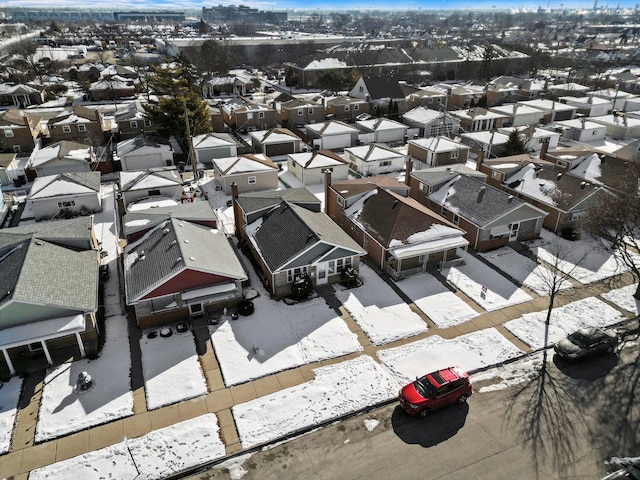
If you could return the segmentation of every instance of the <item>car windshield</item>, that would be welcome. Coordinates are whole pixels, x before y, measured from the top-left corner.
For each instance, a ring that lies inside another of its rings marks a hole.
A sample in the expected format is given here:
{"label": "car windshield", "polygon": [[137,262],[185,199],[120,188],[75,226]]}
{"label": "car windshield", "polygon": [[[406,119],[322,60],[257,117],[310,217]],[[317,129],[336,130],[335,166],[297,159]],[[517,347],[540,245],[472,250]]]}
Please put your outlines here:
{"label": "car windshield", "polygon": [[589,345],[589,339],[579,332],[575,332],[568,337],[570,341],[580,347],[585,347]]}
{"label": "car windshield", "polygon": [[427,398],[432,397],[436,390],[426,377],[423,377],[416,380],[413,384],[415,389],[422,397]]}

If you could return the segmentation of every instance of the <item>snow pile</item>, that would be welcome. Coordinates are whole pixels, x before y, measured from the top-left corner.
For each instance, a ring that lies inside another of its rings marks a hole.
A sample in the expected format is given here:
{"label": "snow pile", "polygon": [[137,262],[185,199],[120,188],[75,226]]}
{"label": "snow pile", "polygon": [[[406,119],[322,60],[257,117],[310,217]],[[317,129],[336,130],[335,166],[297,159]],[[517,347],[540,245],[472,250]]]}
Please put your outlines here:
{"label": "snow pile", "polygon": [[[338,291],[336,295],[373,344],[380,345],[427,331],[427,325],[396,293],[393,289],[382,280],[378,275],[365,265],[361,263],[359,275],[364,284],[358,288],[354,289]],[[334,286],[339,289],[339,285]]]}
{"label": "snow pile", "polygon": [[174,333],[170,336],[164,337],[156,334],[155,338],[148,338],[149,331],[144,332],[140,342],[147,408],[149,411],[163,406],[207,394],[207,385],[199,363],[192,332],[189,330],[183,333]]}
{"label": "snow pile", "polygon": [[[106,341],[100,356],[94,360],[84,359],[49,369],[44,381],[43,390],[35,437],[36,443],[134,414],[133,413],[133,395],[130,389],[130,377],[131,363],[126,319],[120,315],[106,320]],[[74,390],[79,374],[86,371],[96,383],[94,388],[80,395],[75,395]]]}
{"label": "snow pile", "polygon": [[409,277],[395,283],[415,304],[424,313],[440,328],[445,328],[463,323],[474,317],[478,316],[478,313],[474,310],[445,285],[441,283],[438,279],[427,273],[423,273]]}
{"label": "snow pile", "polygon": [[521,355],[521,351],[510,342],[494,328],[489,328],[447,340],[435,335],[422,340],[398,347],[390,349],[378,351],[377,355],[385,366],[389,368],[398,378],[402,383],[406,383],[418,377],[434,371],[452,366],[458,366],[468,371],[496,364]]}
{"label": "snow pile", "polygon": [[[476,385],[482,383],[493,382],[489,385],[484,385],[476,390],[481,393],[504,390],[510,387],[532,379],[539,375],[540,369],[542,362],[542,353],[537,353],[514,362],[506,364],[475,374],[471,376],[472,382]],[[552,362],[552,356],[548,361]]]}
{"label": "snow pile", "polygon": [[613,303],[619,307],[632,313],[637,316],[640,315],[640,300],[633,297],[633,296],[639,284],[635,283],[634,284],[607,292],[603,293],[601,296],[605,299]]}
{"label": "snow pile", "polygon": [[363,355],[353,360],[315,369],[315,380],[293,387],[232,407],[233,416],[235,420],[242,446],[246,448],[278,438],[361,409],[366,405],[371,405],[396,397],[399,384],[378,364],[370,357]]}
{"label": "snow pile", "polygon": [[[595,297],[590,297],[553,309],[549,329],[549,344],[553,344],[576,330],[588,327],[606,327],[620,322],[624,318],[617,310]],[[506,322],[504,326],[521,340],[534,349],[542,348],[544,344],[544,333],[547,310],[526,314],[519,318]]]}
{"label": "snow pile", "polygon": [[379,424],[379,420],[373,419],[365,419],[364,422],[365,428],[370,432],[374,430]]}

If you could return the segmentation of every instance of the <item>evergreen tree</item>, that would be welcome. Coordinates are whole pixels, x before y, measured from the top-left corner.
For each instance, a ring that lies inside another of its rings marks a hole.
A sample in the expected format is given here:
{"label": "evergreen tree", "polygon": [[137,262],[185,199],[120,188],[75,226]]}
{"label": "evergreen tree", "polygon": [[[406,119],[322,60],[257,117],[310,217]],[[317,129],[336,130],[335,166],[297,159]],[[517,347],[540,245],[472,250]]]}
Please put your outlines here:
{"label": "evergreen tree", "polygon": [[505,145],[504,150],[504,155],[507,156],[516,155],[526,153],[527,150],[524,144],[517,131],[514,129],[509,135],[508,141]]}
{"label": "evergreen tree", "polygon": [[294,87],[298,85],[299,81],[299,79],[297,75],[294,70],[290,67],[289,67],[286,73],[285,78],[285,82],[286,86],[290,87]]}
{"label": "evergreen tree", "polygon": [[207,103],[203,101],[197,82],[198,77],[190,63],[183,57],[178,57],[176,61],[166,66],[153,66],[148,82],[148,87],[155,97],[144,108],[149,119],[154,125],[158,125],[158,134],[167,137],[174,136],[178,141],[186,152],[189,145],[185,117],[185,110],[189,121],[189,127],[191,135],[206,133],[211,131],[210,115]]}

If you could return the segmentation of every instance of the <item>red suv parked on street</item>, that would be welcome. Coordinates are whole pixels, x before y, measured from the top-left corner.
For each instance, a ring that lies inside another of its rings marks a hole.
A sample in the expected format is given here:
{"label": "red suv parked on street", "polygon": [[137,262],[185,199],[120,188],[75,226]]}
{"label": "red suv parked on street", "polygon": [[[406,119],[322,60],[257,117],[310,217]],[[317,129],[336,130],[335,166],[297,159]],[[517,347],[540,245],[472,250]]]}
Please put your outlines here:
{"label": "red suv parked on street", "polygon": [[399,393],[399,401],[408,414],[424,417],[431,411],[455,403],[465,403],[472,392],[472,386],[468,374],[458,367],[449,367],[426,375],[403,387]]}

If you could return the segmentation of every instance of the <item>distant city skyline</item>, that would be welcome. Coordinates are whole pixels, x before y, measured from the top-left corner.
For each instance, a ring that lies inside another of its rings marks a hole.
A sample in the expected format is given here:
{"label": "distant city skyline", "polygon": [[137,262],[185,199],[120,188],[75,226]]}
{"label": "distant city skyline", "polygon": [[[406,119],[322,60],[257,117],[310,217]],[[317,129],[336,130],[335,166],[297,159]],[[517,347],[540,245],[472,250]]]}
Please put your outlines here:
{"label": "distant city skyline", "polygon": [[[493,0],[474,2],[467,0],[453,0],[446,2],[430,0],[426,1],[406,0],[373,0],[366,2],[359,0],[312,0],[304,2],[297,0],[285,0],[276,2],[267,0],[236,2],[209,0],[119,0],[114,1],[102,0],[90,0],[80,3],[76,0],[6,0],[1,4],[2,8],[47,9],[58,8],[81,9],[134,10],[200,10],[203,6],[208,8],[219,5],[244,5],[263,10],[307,11],[312,10],[330,11],[343,10],[433,10],[437,11],[454,10],[480,10],[535,9],[539,7],[555,9],[593,9],[594,1],[568,0],[561,1],[555,0],[537,1],[533,0],[504,3]],[[625,9],[634,8],[637,2],[629,0],[611,3],[603,0],[598,0],[598,8]]]}

